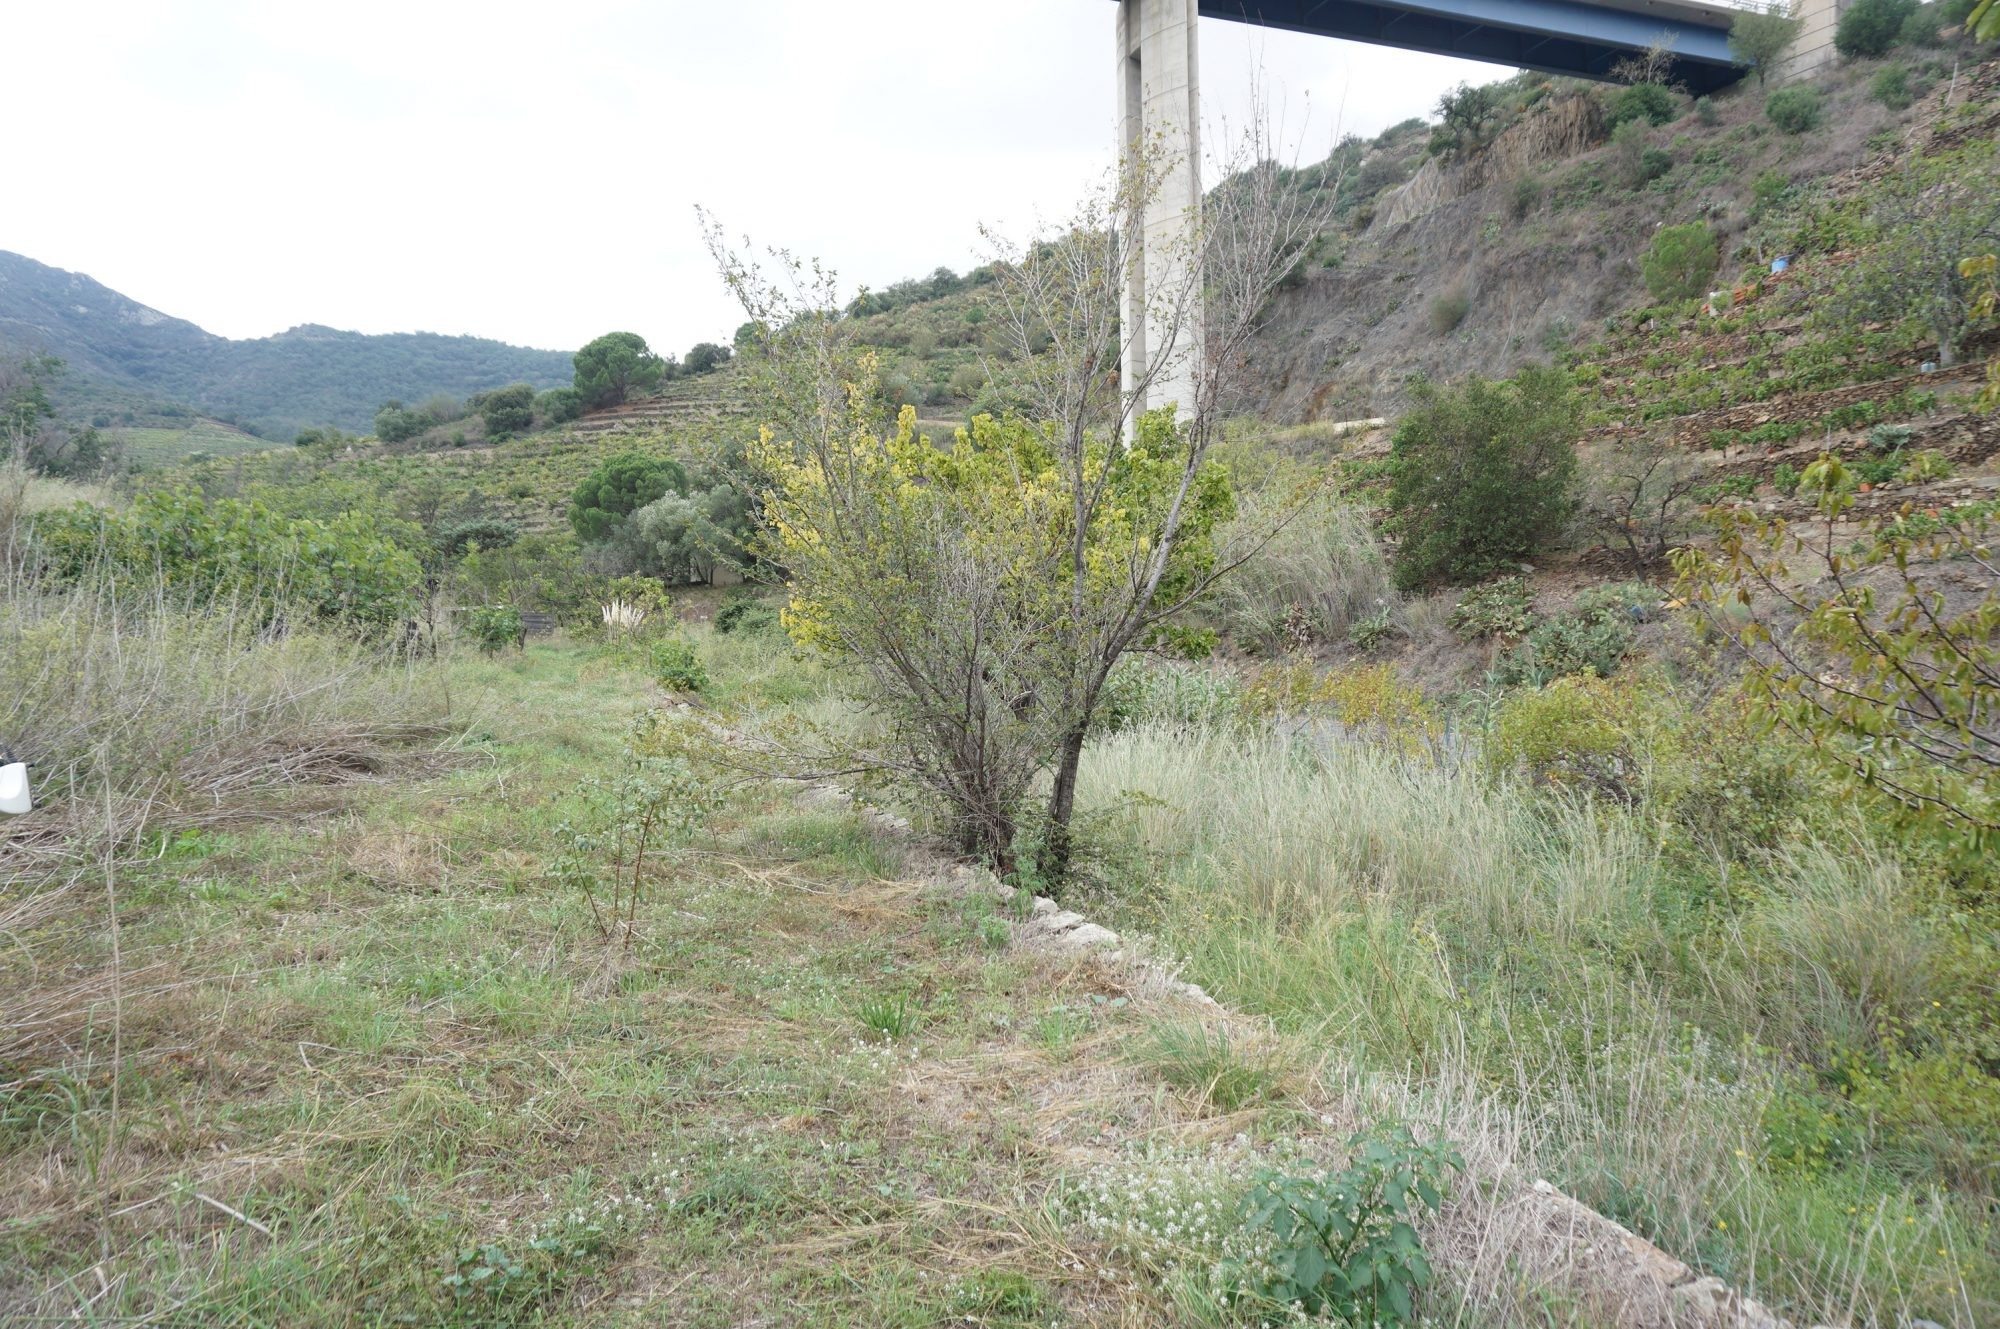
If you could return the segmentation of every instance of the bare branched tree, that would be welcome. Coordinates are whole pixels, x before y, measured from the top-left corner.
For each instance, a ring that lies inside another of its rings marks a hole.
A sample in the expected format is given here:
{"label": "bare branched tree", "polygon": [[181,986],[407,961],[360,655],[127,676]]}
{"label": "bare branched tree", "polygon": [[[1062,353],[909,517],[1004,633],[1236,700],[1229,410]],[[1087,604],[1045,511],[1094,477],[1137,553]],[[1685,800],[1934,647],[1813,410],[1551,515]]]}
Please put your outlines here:
{"label": "bare branched tree", "polygon": [[[1113,186],[1064,227],[1015,245],[987,231],[1001,269],[999,329],[1021,371],[1011,377],[1064,471],[1073,507],[1067,580],[1073,588],[1060,707],[1066,720],[1057,750],[1047,819],[1051,862],[1059,872],[1067,863],[1081,754],[1106,681],[1120,658],[1201,597],[1295,516],[1306,493],[1273,507],[1268,525],[1235,524],[1200,574],[1162,594],[1200,477],[1248,375],[1248,351],[1279,285],[1331,225],[1339,180],[1301,188],[1300,173],[1281,164],[1270,118],[1260,104],[1240,134],[1218,136],[1227,153],[1211,170],[1221,183],[1207,195],[1175,254],[1147,259],[1145,354],[1120,385],[1114,375],[1140,330],[1119,319],[1120,278],[1140,257],[1121,251],[1121,241],[1141,234],[1146,207],[1170,167],[1155,144],[1134,145]],[[1117,475],[1117,466],[1098,466],[1092,441],[1124,433],[1163,376],[1184,366],[1190,399],[1177,404],[1178,477],[1157,538],[1136,553],[1116,591],[1093,601],[1086,598],[1088,537]]]}
{"label": "bare branched tree", "polygon": [[[1248,351],[1274,292],[1329,225],[1338,182],[1315,179],[1311,188],[1279,163],[1263,116],[1233,140],[1219,180],[1178,240],[1158,230],[1146,243],[1175,248],[1142,256],[1128,248],[1173,163],[1144,142],[1071,218],[1015,244],[988,232],[998,266],[996,334],[1006,350],[992,372],[1022,409],[1018,420],[978,420],[947,450],[913,437],[910,419],[885,435],[872,388],[872,364],[847,341],[830,273],[780,253],[774,282],[708,223],[709,244],[725,277],[763,333],[756,371],[768,423],[762,515],[783,546],[770,552],[791,570],[794,630],[857,660],[875,686],[871,699],[890,721],[878,765],[914,777],[944,802],[966,848],[1007,862],[1032,782],[1050,772],[1042,865],[1058,878],[1068,869],[1079,760],[1109,674],[1125,653],[1148,644],[1274,533],[1312,493],[1269,508],[1267,524],[1231,523],[1227,481],[1210,457],[1245,377]],[[1127,267],[1145,261],[1144,308],[1135,318],[1121,306]],[[1182,386],[1176,411],[1142,414],[1142,406],[1168,380]]]}

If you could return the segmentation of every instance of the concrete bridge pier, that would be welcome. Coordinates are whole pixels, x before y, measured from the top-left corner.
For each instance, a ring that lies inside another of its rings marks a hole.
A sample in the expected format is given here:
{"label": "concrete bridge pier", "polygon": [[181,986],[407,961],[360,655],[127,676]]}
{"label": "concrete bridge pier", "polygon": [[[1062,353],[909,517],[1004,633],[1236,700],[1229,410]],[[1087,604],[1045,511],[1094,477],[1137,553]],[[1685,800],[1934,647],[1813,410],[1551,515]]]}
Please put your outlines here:
{"label": "concrete bridge pier", "polygon": [[1815,75],[1834,64],[1838,58],[1834,38],[1840,17],[1852,0],[1791,0],[1791,13],[1800,23],[1799,34],[1773,71],[1773,82],[1788,83]]}
{"label": "concrete bridge pier", "polygon": [[1200,288],[1192,269],[1201,207],[1198,81],[1198,0],[1120,0],[1117,34],[1120,152],[1127,162],[1140,153],[1150,157],[1161,178],[1146,202],[1137,237],[1127,237],[1127,263],[1121,311],[1126,337],[1122,374],[1127,390],[1144,379],[1148,365],[1160,364],[1133,414],[1177,403],[1185,411],[1193,401],[1193,370],[1198,341]]}

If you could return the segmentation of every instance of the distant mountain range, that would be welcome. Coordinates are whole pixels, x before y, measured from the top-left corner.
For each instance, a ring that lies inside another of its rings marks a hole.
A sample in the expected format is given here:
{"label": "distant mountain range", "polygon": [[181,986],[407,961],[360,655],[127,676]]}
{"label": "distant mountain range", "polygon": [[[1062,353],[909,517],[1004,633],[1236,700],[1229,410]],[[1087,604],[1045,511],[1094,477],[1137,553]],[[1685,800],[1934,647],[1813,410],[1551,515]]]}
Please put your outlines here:
{"label": "distant mountain range", "polygon": [[303,426],[332,424],[351,431],[366,431],[379,404],[392,397],[413,403],[440,392],[459,398],[512,382],[527,381],[539,388],[567,385],[574,373],[570,353],[523,348],[488,339],[427,333],[363,334],[308,323],[264,339],[233,340],[140,304],[84,275],[53,268],[15,253],[0,250],[0,349],[51,353],[65,361],[68,370],[57,398],[71,415],[105,417],[125,424],[185,407],[274,439],[287,440]]}

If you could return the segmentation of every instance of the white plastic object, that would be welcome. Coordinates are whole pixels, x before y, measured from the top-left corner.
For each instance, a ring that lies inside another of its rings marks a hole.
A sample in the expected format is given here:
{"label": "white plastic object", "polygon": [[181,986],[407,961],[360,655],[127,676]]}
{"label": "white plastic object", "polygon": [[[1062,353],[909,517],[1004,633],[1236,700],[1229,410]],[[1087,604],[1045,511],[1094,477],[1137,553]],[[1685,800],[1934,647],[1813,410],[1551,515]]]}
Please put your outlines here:
{"label": "white plastic object", "polygon": [[24,814],[33,810],[26,765],[19,761],[0,766],[0,813],[13,814]]}

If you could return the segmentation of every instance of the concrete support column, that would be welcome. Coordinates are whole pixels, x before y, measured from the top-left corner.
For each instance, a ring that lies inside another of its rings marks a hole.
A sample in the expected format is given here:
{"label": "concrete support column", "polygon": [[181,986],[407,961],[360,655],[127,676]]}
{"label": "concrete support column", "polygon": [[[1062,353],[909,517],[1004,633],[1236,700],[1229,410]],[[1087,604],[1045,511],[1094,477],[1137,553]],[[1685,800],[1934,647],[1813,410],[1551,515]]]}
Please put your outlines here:
{"label": "concrete support column", "polygon": [[1838,59],[1834,38],[1839,19],[1852,0],[1791,0],[1791,13],[1800,23],[1799,34],[1773,71],[1772,83],[1787,83],[1811,77],[1832,66]]}
{"label": "concrete support column", "polygon": [[1200,214],[1197,0],[1120,0],[1117,29],[1120,152],[1128,162],[1136,152],[1156,155],[1162,178],[1145,209],[1138,237],[1126,237],[1127,263],[1122,313],[1127,342],[1122,370],[1127,388],[1144,377],[1145,367],[1164,357],[1164,368],[1154,376],[1139,408],[1146,411],[1174,403],[1186,410],[1193,403],[1193,360],[1197,353],[1199,288],[1190,269]]}

